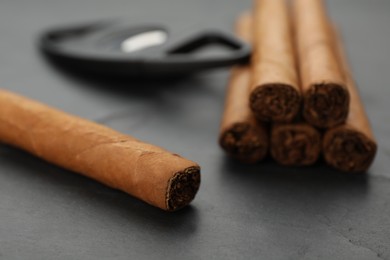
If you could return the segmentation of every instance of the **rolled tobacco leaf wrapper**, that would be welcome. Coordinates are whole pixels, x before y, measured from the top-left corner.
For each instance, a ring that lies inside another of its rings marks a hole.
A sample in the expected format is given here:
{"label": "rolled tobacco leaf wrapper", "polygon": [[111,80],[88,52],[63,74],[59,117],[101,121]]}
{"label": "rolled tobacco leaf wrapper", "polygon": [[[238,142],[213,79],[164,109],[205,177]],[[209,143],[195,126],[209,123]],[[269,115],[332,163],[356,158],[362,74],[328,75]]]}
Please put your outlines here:
{"label": "rolled tobacco leaf wrapper", "polygon": [[[219,142],[222,148],[231,156],[243,162],[250,163],[254,163],[261,160],[266,156],[268,148],[268,134],[265,126],[256,120],[249,107],[249,91],[251,80],[251,70],[250,65],[243,65],[233,68],[228,88],[223,117],[221,125]],[[251,14],[248,13],[240,17],[237,22],[236,27],[237,35],[247,42],[251,42],[251,38],[253,21]]]}
{"label": "rolled tobacco leaf wrapper", "polygon": [[299,60],[300,73],[302,82],[303,96],[304,101],[303,110],[303,115],[307,122],[315,126],[322,128],[329,128],[345,122],[348,114],[350,96],[343,77],[342,70],[339,66],[337,56],[332,47],[332,34],[328,26],[329,22],[322,0],[294,0],[294,10],[296,37]]}
{"label": "rolled tobacco leaf wrapper", "polygon": [[250,106],[256,117],[261,121],[286,122],[291,122],[296,116],[300,108],[301,99],[298,82],[298,76],[293,43],[291,23],[286,0],[255,0],[254,25],[254,46],[253,69],[253,80],[251,88],[250,101]]}
{"label": "rolled tobacco leaf wrapper", "polygon": [[163,210],[172,211],[182,208],[191,202],[198,190],[200,183],[200,167],[195,163],[163,149],[140,141],[130,136],[119,133],[104,126],[73,116],[4,90],[0,90],[0,142],[8,144],[22,149],[49,162],[81,174],[96,180],[113,188],[121,190]]}
{"label": "rolled tobacco leaf wrapper", "polygon": [[306,123],[300,122],[301,123],[277,124],[273,125],[271,131],[271,142],[270,146],[271,154],[275,161],[283,165],[290,166],[301,166],[312,165],[318,160],[321,149],[321,136],[318,130]]}
{"label": "rolled tobacco leaf wrapper", "polygon": [[377,149],[377,144],[374,136],[362,101],[359,95],[358,90],[352,77],[351,71],[339,36],[334,32],[335,48],[345,73],[347,86],[351,97],[349,114],[345,124],[327,130],[324,136],[323,147],[324,156],[327,163],[339,170],[349,172],[366,172],[372,163],[375,157]]}

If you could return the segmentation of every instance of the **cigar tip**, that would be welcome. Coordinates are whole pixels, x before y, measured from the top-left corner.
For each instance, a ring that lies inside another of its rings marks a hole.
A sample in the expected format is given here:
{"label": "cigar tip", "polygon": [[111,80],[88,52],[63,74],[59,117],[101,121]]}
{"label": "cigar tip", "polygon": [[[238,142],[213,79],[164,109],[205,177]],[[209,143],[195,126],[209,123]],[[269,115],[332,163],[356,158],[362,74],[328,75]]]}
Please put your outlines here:
{"label": "cigar tip", "polygon": [[346,87],[340,84],[334,83],[318,83],[311,85],[304,97],[303,117],[311,124],[320,128],[329,128],[343,123],[347,118],[349,109],[350,97],[349,93]]}
{"label": "cigar tip", "polygon": [[372,163],[375,157],[377,149],[377,145],[376,142],[357,130],[345,128],[346,127],[337,127],[327,132],[324,137],[323,147],[325,160],[328,164],[339,170],[347,172],[366,172]]}
{"label": "cigar tip", "polygon": [[253,112],[258,119],[262,121],[285,122],[289,122],[293,120],[298,113],[300,108],[301,98],[299,93],[297,89],[290,85],[282,83],[270,83],[268,84],[264,84],[257,87],[253,90],[250,96],[250,106]]}
{"label": "cigar tip", "polygon": [[220,140],[220,144],[223,149],[227,152],[227,154],[240,161],[246,163],[255,163],[263,159],[266,155],[268,147],[268,142],[267,133],[261,128],[251,124],[247,123],[236,123],[222,133]]}
{"label": "cigar tip", "polygon": [[289,124],[285,125],[273,126],[271,134],[271,156],[280,164],[288,166],[305,166],[314,164],[318,160],[321,148],[321,140],[320,133],[313,127],[307,124]]}
{"label": "cigar tip", "polygon": [[194,198],[199,188],[200,184],[200,166],[193,166],[185,169],[184,171],[176,173],[169,181],[167,193],[166,198],[166,206],[168,211],[175,211],[184,207],[188,205]]}

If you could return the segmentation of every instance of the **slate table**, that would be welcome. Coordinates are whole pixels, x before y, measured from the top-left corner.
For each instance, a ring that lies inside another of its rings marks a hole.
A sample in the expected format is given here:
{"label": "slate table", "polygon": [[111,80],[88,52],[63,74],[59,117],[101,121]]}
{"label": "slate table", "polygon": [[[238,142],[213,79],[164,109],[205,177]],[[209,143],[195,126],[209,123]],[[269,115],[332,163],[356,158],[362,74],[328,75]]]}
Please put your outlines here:
{"label": "slate table", "polygon": [[238,14],[251,6],[250,1],[224,0],[203,0],[193,1],[171,0],[158,1],[146,0],[73,0],[61,1],[39,0],[2,0],[0,4],[0,86],[46,103],[71,113],[100,122],[120,131],[171,150],[200,163],[202,167],[202,186],[192,205],[177,213],[166,213],[151,207],[127,195],[42,161],[16,149],[0,144],[0,259],[261,259],[390,259],[390,172],[388,168],[390,157],[389,75],[390,71],[390,0],[333,0],[328,2],[331,15],[341,28],[356,77],[379,144],[379,152],[374,164],[367,176],[340,174],[323,165],[307,168],[284,168],[269,161],[256,166],[244,166],[227,160],[217,144],[218,130],[224,99],[224,91],[228,77],[228,69],[222,69],[172,81],[95,79],[68,72],[48,62],[37,49],[37,35],[50,25],[88,21],[102,18],[143,16],[168,22],[187,23],[207,21],[210,27],[229,30]]}

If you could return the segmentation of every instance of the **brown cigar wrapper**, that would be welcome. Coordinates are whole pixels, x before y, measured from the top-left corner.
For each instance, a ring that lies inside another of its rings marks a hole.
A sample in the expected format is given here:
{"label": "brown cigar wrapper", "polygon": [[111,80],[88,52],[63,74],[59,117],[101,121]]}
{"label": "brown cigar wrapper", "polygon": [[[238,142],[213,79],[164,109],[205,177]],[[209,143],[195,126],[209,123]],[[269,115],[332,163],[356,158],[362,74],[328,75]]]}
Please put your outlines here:
{"label": "brown cigar wrapper", "polygon": [[[227,154],[240,161],[247,163],[254,163],[260,161],[266,156],[268,148],[268,135],[266,127],[261,123],[256,120],[249,107],[249,93],[252,73],[250,65],[243,65],[232,68],[232,73],[230,79],[225,103],[225,107],[220,130],[219,144],[227,153]],[[237,35],[247,42],[251,42],[252,35],[253,21],[252,15],[249,13],[241,16],[238,20],[236,26],[236,31]]]}
{"label": "brown cigar wrapper", "polygon": [[185,206],[193,199],[199,187],[200,181],[200,169],[197,164],[156,146],[144,143],[130,136],[122,134],[103,126],[65,113],[28,99],[0,89],[0,142],[18,147],[49,162],[94,179],[113,188],[121,190],[164,210],[172,211]]}
{"label": "brown cigar wrapper", "polygon": [[303,115],[307,122],[317,127],[323,128],[327,128],[335,126],[345,122],[348,114],[350,96],[343,77],[342,68],[339,66],[337,56],[332,47],[332,35],[328,26],[329,22],[324,5],[322,0],[294,0],[294,11],[296,35],[296,40],[299,57],[299,64],[302,83],[302,93],[304,101],[303,111]]}
{"label": "brown cigar wrapper", "polygon": [[270,147],[271,154],[274,160],[279,163],[286,166],[305,166],[314,164],[318,160],[321,150],[321,135],[317,129],[306,123],[300,122],[301,123],[277,124],[273,125],[271,131],[271,143]]}
{"label": "brown cigar wrapper", "polygon": [[324,135],[323,146],[324,156],[327,163],[339,170],[349,172],[366,172],[371,165],[375,157],[377,150],[377,144],[371,128],[370,124],[357,88],[353,79],[351,72],[341,40],[333,27],[334,47],[346,78],[346,83],[350,96],[350,105],[348,118],[344,124],[328,130]]}
{"label": "brown cigar wrapper", "polygon": [[251,108],[257,118],[262,121],[285,122],[291,122],[296,116],[299,111],[301,100],[298,81],[290,18],[286,1],[284,0],[254,0],[255,7],[254,18],[255,23],[254,32],[253,82],[251,87],[250,104]]}

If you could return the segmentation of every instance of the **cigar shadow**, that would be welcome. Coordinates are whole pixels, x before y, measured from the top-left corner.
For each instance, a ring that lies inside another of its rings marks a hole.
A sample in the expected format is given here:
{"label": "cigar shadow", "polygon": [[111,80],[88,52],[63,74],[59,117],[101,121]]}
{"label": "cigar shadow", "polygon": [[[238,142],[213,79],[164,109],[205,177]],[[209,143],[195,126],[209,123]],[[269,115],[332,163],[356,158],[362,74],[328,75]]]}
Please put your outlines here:
{"label": "cigar shadow", "polygon": [[[40,196],[42,192],[46,192],[50,201],[50,193],[55,194],[59,201],[65,205],[74,205],[74,207],[87,208],[90,210],[89,215],[96,215],[105,218],[109,218],[111,223],[123,223],[123,218],[128,225],[120,228],[127,228],[132,229],[130,233],[135,229],[141,229],[150,230],[152,226],[154,233],[161,234],[171,233],[186,237],[196,231],[199,220],[198,211],[196,207],[190,205],[176,212],[166,212],[145,203],[123,192],[112,189],[93,180],[50,164],[23,151],[15,148],[0,144],[0,161],[5,168],[11,169],[0,174],[7,174],[9,171],[13,176],[6,176],[21,184],[20,188],[29,190],[29,192],[36,193]],[[33,190],[36,184],[41,188]],[[88,219],[78,220],[88,222]]]}
{"label": "cigar shadow", "polygon": [[[363,203],[364,199],[369,193],[369,188],[370,174],[354,174],[339,172],[330,168],[322,161],[311,167],[287,167],[281,166],[269,159],[262,163],[257,165],[244,165],[224,157],[220,166],[221,167],[220,182],[227,187],[232,187],[236,190],[235,195],[240,194],[241,197],[251,200],[247,205],[252,207],[258,204],[265,203],[269,209],[267,212],[272,212],[279,211],[282,204],[285,212],[294,212],[298,209],[311,211],[315,215],[331,215],[334,208],[347,203],[356,204]],[[272,214],[268,217],[273,218]]]}

